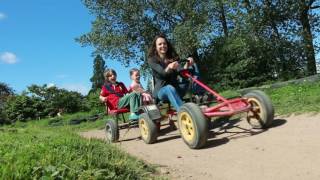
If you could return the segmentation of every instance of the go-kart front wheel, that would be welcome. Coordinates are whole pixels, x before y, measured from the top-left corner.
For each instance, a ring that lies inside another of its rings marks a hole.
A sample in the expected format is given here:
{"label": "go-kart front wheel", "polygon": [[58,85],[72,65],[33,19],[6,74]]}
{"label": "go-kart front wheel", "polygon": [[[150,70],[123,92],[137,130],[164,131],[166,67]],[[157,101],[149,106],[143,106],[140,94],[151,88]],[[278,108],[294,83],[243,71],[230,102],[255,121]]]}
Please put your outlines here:
{"label": "go-kart front wheel", "polygon": [[112,119],[111,119],[107,121],[105,127],[106,138],[107,142],[117,142],[119,139],[119,132],[118,125],[116,121]]}
{"label": "go-kart front wheel", "polygon": [[139,117],[139,126],[141,137],[146,144],[150,144],[154,143],[157,139],[158,135],[158,131],[157,128],[156,123],[153,122],[146,113],[141,113]]}
{"label": "go-kart front wheel", "polygon": [[259,90],[254,90],[244,95],[244,96],[251,105],[252,106],[250,110],[248,111],[247,116],[247,120],[250,125],[254,128],[266,128],[270,126],[274,118],[274,109],[271,101],[267,95],[263,92]]}
{"label": "go-kart front wheel", "polygon": [[200,108],[200,107],[193,103],[185,103],[181,108],[178,113],[178,122],[181,135],[185,143],[192,149],[198,149],[202,147],[206,144],[208,133],[208,123]]}

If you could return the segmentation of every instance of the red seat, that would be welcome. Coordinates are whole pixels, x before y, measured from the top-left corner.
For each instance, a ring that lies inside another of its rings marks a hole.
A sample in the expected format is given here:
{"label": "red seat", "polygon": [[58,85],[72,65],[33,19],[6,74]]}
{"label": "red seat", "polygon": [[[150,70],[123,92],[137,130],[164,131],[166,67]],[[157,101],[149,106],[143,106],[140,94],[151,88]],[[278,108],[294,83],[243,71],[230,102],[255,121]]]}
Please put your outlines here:
{"label": "red seat", "polygon": [[106,113],[111,115],[115,115],[123,113],[129,112],[131,111],[127,108],[121,108],[119,109],[113,105],[108,100],[105,102],[106,108]]}
{"label": "red seat", "polygon": [[127,108],[121,108],[123,109],[109,110],[109,112],[112,116],[113,115],[124,113],[129,112],[131,111]]}

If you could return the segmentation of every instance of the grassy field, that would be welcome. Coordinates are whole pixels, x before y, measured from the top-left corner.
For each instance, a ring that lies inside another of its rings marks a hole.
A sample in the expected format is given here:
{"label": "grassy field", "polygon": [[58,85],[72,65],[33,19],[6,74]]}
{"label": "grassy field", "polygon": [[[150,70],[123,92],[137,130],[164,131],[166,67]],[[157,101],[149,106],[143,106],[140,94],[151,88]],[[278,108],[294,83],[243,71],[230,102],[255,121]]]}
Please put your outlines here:
{"label": "grassy field", "polygon": [[[128,155],[115,146],[108,144],[101,140],[87,140],[80,137],[78,132],[96,128],[103,128],[106,121],[107,117],[93,121],[84,122],[78,125],[69,125],[70,120],[83,118],[91,115],[87,113],[79,113],[71,115],[66,115],[62,118],[48,119],[32,121],[28,123],[23,123],[19,122],[11,126],[0,127],[0,179],[163,179],[166,177],[157,177],[156,168]],[[312,84],[308,83],[297,85],[291,85],[276,89],[266,89],[265,91],[270,97],[274,105],[276,114],[281,115],[286,115],[310,112],[320,113],[320,82]],[[226,97],[230,97],[240,95],[237,91],[227,91],[222,93]]]}
{"label": "grassy field", "polygon": [[307,83],[296,85],[291,85],[280,88],[274,89],[267,89],[266,92],[270,96],[274,106],[277,114],[283,115],[298,114],[309,112],[313,112],[317,113],[320,112],[320,82],[315,83]]}
{"label": "grassy field", "polygon": [[115,146],[108,144],[100,140],[87,140],[80,137],[77,133],[78,131],[97,127],[103,127],[105,119],[99,120],[95,122],[86,122],[79,125],[67,125],[69,120],[85,114],[69,115],[62,119],[59,125],[55,124],[54,126],[49,125],[50,119],[25,123],[18,123],[14,125],[1,128],[0,131],[0,179],[163,179],[160,177],[156,177],[155,167],[148,165],[141,161],[128,155]]}

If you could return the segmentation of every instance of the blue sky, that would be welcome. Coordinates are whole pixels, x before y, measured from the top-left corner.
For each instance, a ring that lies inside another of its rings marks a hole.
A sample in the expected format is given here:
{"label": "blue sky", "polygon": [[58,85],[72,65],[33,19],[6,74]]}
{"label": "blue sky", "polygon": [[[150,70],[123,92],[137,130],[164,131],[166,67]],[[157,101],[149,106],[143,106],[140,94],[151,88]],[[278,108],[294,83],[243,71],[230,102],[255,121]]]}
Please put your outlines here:
{"label": "blue sky", "polygon": [[[14,89],[16,93],[20,93],[32,84],[42,85],[45,84],[53,84],[58,87],[77,91],[86,94],[91,87],[90,77],[93,75],[93,61],[94,57],[90,56],[93,50],[91,47],[81,47],[74,39],[85,33],[90,31],[91,26],[91,22],[94,18],[85,7],[80,0],[32,0],[28,1],[14,0],[0,0],[0,82],[4,82]],[[128,73],[129,69],[124,67],[119,63],[115,61],[105,59],[107,66],[115,69],[118,73],[118,80],[123,82],[128,86],[130,82]]]}

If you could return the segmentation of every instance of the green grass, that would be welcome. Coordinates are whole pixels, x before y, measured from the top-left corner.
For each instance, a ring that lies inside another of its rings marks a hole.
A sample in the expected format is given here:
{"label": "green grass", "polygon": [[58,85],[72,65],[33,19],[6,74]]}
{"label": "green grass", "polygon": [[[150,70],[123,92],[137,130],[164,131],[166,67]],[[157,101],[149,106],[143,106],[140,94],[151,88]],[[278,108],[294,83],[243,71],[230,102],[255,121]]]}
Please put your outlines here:
{"label": "green grass", "polygon": [[0,129],[0,179],[93,179],[155,179],[155,167],[148,165],[141,161],[121,151],[120,149],[101,140],[88,140],[80,137],[77,133],[86,129],[90,129],[103,126],[107,118],[98,120],[94,122],[87,122],[76,125],[66,125],[70,119],[87,115],[85,114],[76,114],[74,115],[68,115],[61,119],[63,125],[55,126],[48,126],[50,119],[48,119],[26,123],[16,123],[15,125],[4,127]]}
{"label": "green grass", "polygon": [[221,95],[226,98],[232,98],[241,96],[241,94],[239,92],[231,90],[227,90],[229,91],[225,91],[221,92]]}
{"label": "green grass", "polygon": [[266,91],[267,93],[270,97],[272,101],[275,108],[277,114],[285,115],[292,114],[297,114],[309,112],[316,112],[316,113],[320,112],[320,82],[317,82],[317,83],[310,84],[312,83],[307,83],[291,85],[275,89],[267,89]]}

